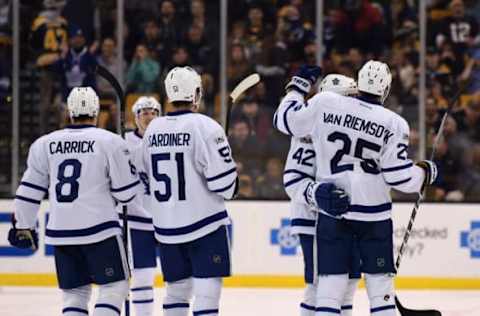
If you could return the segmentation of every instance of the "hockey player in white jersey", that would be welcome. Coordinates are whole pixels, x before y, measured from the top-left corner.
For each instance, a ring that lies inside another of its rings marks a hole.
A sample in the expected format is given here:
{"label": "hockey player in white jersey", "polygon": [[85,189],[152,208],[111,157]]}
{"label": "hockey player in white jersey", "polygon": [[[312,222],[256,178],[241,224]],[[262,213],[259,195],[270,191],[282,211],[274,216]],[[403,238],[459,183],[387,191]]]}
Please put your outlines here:
{"label": "hockey player in white jersey", "polygon": [[62,314],[68,316],[80,316],[87,315],[92,283],[99,284],[99,293],[93,312],[93,316],[112,316],[120,315],[123,302],[128,292],[128,269],[121,239],[121,230],[114,202],[127,204],[134,199],[139,181],[130,170],[129,153],[125,141],[117,135],[95,127],[99,110],[98,96],[91,87],[79,87],[72,90],[68,97],[67,104],[72,124],[61,130],[42,136],[31,145],[27,162],[27,169],[17,190],[14,202],[16,225],[9,231],[9,240],[12,245],[22,247],[37,247],[37,240],[35,228],[37,212],[44,194],[49,193],[49,218],[46,230],[45,243],[54,246],[54,253],[58,283],[63,292],[63,307]]}
{"label": "hockey player in white jersey", "polygon": [[364,274],[370,305],[371,314],[377,316],[392,316],[396,314],[395,310],[393,280],[394,272],[390,188],[406,192],[419,192],[423,186],[432,184],[437,174],[435,163],[425,160],[414,164],[407,156],[409,133],[408,123],[398,115],[382,106],[389,93],[391,82],[391,75],[387,65],[377,61],[368,61],[358,73],[359,96],[355,98],[343,96],[329,92],[320,92],[306,102],[305,97],[321,73],[319,67],[303,66],[287,85],[287,93],[276,112],[274,124],[281,132],[299,137],[311,135],[316,153],[316,182],[309,185],[304,192],[306,202],[318,209],[317,231],[318,257],[326,260],[319,261],[316,316],[340,314],[340,306],[347,287],[350,258],[355,250],[359,251],[361,262],[361,270]]}
{"label": "hockey player in white jersey", "polygon": [[227,138],[221,126],[212,119],[204,115],[192,112],[199,104],[202,91],[200,76],[190,67],[175,67],[166,75],[165,86],[168,99],[176,110],[151,122],[144,136],[142,152],[145,170],[149,176],[151,195],[151,210],[160,252],[161,265],[166,287],[166,296],[163,303],[164,316],[184,316],[188,314],[190,301],[193,295],[193,315],[218,315],[222,278],[230,275],[230,253],[226,225],[230,223],[224,200],[234,198],[238,185],[236,166],[231,154]]}
{"label": "hockey player in white jersey", "polygon": [[[303,301],[300,305],[300,316],[315,316],[317,283],[318,279],[316,274],[317,266],[317,260],[322,260],[322,258],[317,258],[315,235],[315,229],[317,213],[305,200],[303,193],[309,184],[315,181],[316,170],[315,151],[312,140],[309,136],[299,138],[292,137],[284,173],[284,183],[285,189],[291,200],[290,204],[291,218],[291,233],[299,236],[301,246],[303,255],[304,267],[304,277],[306,285]],[[319,91],[330,91],[343,95],[352,96],[358,94],[357,85],[354,79],[338,74],[331,74],[324,77],[319,86]],[[341,305],[341,316],[352,316],[353,300],[354,294],[361,274],[351,272],[347,289]]]}
{"label": "hockey player in white jersey", "polygon": [[[141,207],[131,207],[128,211],[128,224],[131,259],[130,263],[132,278],[130,283],[131,301],[135,310],[135,316],[149,316],[153,315],[154,305],[154,280],[156,264],[156,241],[154,235],[154,229],[151,215],[149,209],[150,191],[148,181],[148,176],[143,172],[138,171],[138,175],[142,184],[138,186],[137,198],[135,199],[135,203],[140,203]],[[154,97],[146,96],[140,96],[133,105],[132,110],[137,128],[133,131],[125,133],[125,137],[129,149],[133,157],[132,161],[134,165],[139,164],[135,161],[136,151],[141,150],[143,136],[150,122],[161,114],[161,108],[159,103]],[[118,210],[122,219],[123,219],[122,209],[119,206]]]}

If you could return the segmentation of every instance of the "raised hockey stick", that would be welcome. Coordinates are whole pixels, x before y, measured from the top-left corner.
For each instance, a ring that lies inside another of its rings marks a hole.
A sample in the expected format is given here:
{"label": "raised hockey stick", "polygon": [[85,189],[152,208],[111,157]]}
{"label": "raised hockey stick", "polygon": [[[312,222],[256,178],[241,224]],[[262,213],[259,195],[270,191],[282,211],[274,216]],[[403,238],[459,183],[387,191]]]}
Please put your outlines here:
{"label": "raised hockey stick", "polygon": [[[423,199],[425,192],[426,185],[419,194],[412,210],[408,225],[401,244],[395,265],[397,272],[398,272],[403,255],[411,233],[412,229],[420,204]],[[471,80],[461,87],[450,101],[447,109],[443,116],[432,147],[432,151],[430,156],[430,160],[434,159],[437,147],[441,139],[445,123],[448,116],[456,104],[458,103],[460,96],[470,84]],[[425,310],[417,310],[405,308],[399,300],[397,295],[395,295],[395,300],[397,308],[402,316],[441,316],[441,312],[433,309]]]}
{"label": "raised hockey stick", "polygon": [[233,90],[230,94],[230,99],[227,106],[226,120],[225,129],[226,134],[228,137],[229,131],[231,113],[233,105],[237,100],[245,91],[249,89],[255,85],[260,81],[260,77],[258,73],[253,73],[242,80]]}
{"label": "raised hockey stick", "polygon": [[[120,133],[122,138],[125,138],[125,97],[124,92],[120,84],[113,74],[107,69],[101,65],[97,65],[96,72],[99,76],[106,80],[114,89],[117,95],[120,104]],[[127,265],[129,269],[128,242],[128,222],[127,218],[128,214],[128,210],[126,205],[122,205],[122,212],[123,220],[122,218],[123,228],[123,244],[126,256]],[[125,302],[125,316],[130,316],[130,296],[129,292]]]}

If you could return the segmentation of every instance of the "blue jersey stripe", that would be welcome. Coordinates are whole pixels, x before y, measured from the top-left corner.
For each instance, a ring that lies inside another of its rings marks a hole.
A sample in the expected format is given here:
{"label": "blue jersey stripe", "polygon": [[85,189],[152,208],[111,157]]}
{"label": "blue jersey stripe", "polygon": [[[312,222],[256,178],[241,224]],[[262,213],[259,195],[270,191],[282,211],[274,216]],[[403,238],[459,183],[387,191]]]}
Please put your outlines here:
{"label": "blue jersey stripe", "polygon": [[343,310],[351,310],[353,309],[353,305],[342,305],[341,308]]}
{"label": "blue jersey stripe", "polygon": [[138,180],[128,185],[118,188],[111,188],[110,191],[113,192],[119,192],[127,190],[133,187],[134,187],[140,183],[140,181]]}
{"label": "blue jersey stripe", "polygon": [[217,314],[219,313],[219,310],[217,309],[210,309],[208,310],[203,310],[197,311],[193,311],[193,315],[195,316],[200,315]]}
{"label": "blue jersey stripe", "polygon": [[386,203],[384,204],[374,205],[370,206],[362,205],[351,204],[348,210],[350,212],[371,213],[378,213],[391,210],[392,208],[392,204],[390,203]]}
{"label": "blue jersey stripe", "polygon": [[217,175],[206,179],[208,182],[212,181],[217,180],[226,176],[236,171],[236,167],[233,167],[233,168],[229,170]]}
{"label": "blue jersey stripe", "polygon": [[370,312],[373,313],[386,310],[394,309],[397,307],[394,305],[388,305],[384,306],[373,308],[370,309]]}
{"label": "blue jersey stripe", "polygon": [[[152,219],[150,218],[143,217],[139,216],[131,215],[127,215],[127,219],[128,221],[144,223],[150,224],[153,223]],[[121,213],[119,213],[119,218],[123,220],[124,219],[124,215]]]}
{"label": "blue jersey stripe", "polygon": [[339,314],[341,313],[341,310],[329,307],[318,307],[314,310],[317,312],[325,312]]}
{"label": "blue jersey stripe", "polygon": [[41,203],[41,201],[39,200],[37,200],[26,197],[20,195],[16,195],[15,198],[16,199],[31,203],[40,205]]}
{"label": "blue jersey stripe", "polygon": [[132,197],[126,200],[122,200],[117,198],[117,200],[118,202],[126,204],[127,203],[131,202],[135,197],[135,195],[132,196]]}
{"label": "blue jersey stripe", "polygon": [[393,186],[399,185],[410,181],[411,179],[411,177],[408,178],[403,180],[402,180],[394,182],[386,182],[388,185]]}
{"label": "blue jersey stripe", "polygon": [[171,304],[163,304],[163,309],[167,309],[182,308],[189,308],[189,304],[187,303],[175,303]]}
{"label": "blue jersey stripe", "polygon": [[290,136],[293,136],[293,134],[290,129],[288,123],[287,115],[289,110],[290,110],[296,105],[297,101],[292,101],[283,114],[283,120],[285,128],[287,132]]}
{"label": "blue jersey stripe", "polygon": [[315,227],[316,222],[314,221],[316,220],[312,220],[300,218],[295,218],[291,220],[291,226],[295,226],[310,227]]}
{"label": "blue jersey stripe", "polygon": [[213,190],[211,190],[211,192],[218,193],[226,191],[231,188],[235,184],[237,180],[235,179],[233,182],[225,187],[219,189]]}
{"label": "blue jersey stripe", "polygon": [[284,183],[284,186],[285,188],[294,184],[301,181],[302,180],[307,178],[309,177],[301,176]]}
{"label": "blue jersey stripe", "polygon": [[120,308],[119,310],[116,306],[109,304],[97,304],[95,305],[95,309],[98,308],[106,308],[112,310],[116,312],[120,315],[121,313]]}
{"label": "blue jersey stripe", "polygon": [[153,290],[153,287],[149,286],[145,286],[143,287],[139,287],[129,289],[132,291],[140,291],[149,290]]}
{"label": "blue jersey stripe", "polygon": [[307,177],[311,179],[311,180],[315,180],[315,177],[299,170],[295,169],[288,169],[284,171],[284,174],[288,174],[293,173],[301,175],[305,177]]}
{"label": "blue jersey stripe", "polygon": [[62,314],[69,312],[73,312],[82,313],[88,315],[88,310],[82,309],[83,308],[73,307],[67,307],[62,310]]}
{"label": "blue jersey stripe", "polygon": [[304,303],[301,303],[300,306],[301,308],[311,311],[315,311],[316,308],[314,306],[308,305]]}
{"label": "blue jersey stripe", "polygon": [[119,221],[109,221],[97,225],[82,229],[66,230],[60,230],[46,229],[46,236],[54,238],[71,237],[80,237],[92,235],[108,229],[120,227]]}
{"label": "blue jersey stripe", "polygon": [[386,168],[382,168],[381,171],[384,172],[390,172],[397,171],[409,168],[413,166],[413,163],[411,162],[404,165],[392,167]]}
{"label": "blue jersey stripe", "polygon": [[201,220],[190,225],[185,226],[177,228],[162,228],[155,226],[155,232],[160,235],[169,236],[174,236],[186,234],[193,232],[215,222],[219,221],[228,217],[227,211],[225,210],[205,218]]}
{"label": "blue jersey stripe", "polygon": [[23,181],[19,184],[21,185],[44,192],[44,193],[48,193],[48,188],[45,188],[29,182]]}
{"label": "blue jersey stripe", "polygon": [[148,299],[144,300],[133,300],[132,303],[135,304],[140,304],[153,303],[154,301],[154,299]]}

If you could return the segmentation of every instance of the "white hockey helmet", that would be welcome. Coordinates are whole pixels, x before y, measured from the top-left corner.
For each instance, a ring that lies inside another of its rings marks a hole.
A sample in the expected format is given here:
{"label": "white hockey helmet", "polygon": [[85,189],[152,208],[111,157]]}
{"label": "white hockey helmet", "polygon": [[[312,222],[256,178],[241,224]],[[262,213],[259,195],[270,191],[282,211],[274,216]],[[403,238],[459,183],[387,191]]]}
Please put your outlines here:
{"label": "white hockey helmet", "polygon": [[77,117],[82,115],[86,115],[92,117],[96,117],[99,112],[99,99],[95,91],[90,87],[74,87],[71,91],[67,99],[67,107],[70,117]]}
{"label": "white hockey helmet", "polygon": [[354,79],[340,74],[330,74],[325,76],[321,82],[318,91],[321,92],[327,91],[337,93],[345,96],[349,96],[353,95],[358,94],[357,85]]}
{"label": "white hockey helmet", "polygon": [[202,94],[202,89],[201,78],[198,74],[193,68],[187,66],[185,67],[176,67],[169,71],[164,82],[165,86],[166,92],[169,102],[183,101],[184,102],[191,102],[195,105],[198,105],[200,102]]}
{"label": "white hockey helmet", "polygon": [[369,93],[381,97],[382,104],[385,101],[389,94],[392,80],[392,76],[389,68],[387,64],[378,61],[370,60],[362,66],[358,74],[358,90],[362,92]]}
{"label": "white hockey helmet", "polygon": [[152,109],[157,110],[160,115],[161,113],[161,108],[160,104],[155,97],[149,96],[140,96],[135,102],[132,108],[132,111],[136,117],[140,112],[141,110],[146,109]]}

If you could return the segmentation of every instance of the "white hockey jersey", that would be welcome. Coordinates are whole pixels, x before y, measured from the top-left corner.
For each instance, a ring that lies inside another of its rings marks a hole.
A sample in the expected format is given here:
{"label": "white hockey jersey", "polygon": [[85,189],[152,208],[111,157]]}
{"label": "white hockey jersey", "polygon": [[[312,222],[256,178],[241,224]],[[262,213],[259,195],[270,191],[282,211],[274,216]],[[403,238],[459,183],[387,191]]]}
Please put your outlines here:
{"label": "white hockey jersey", "polygon": [[115,200],[121,203],[129,203],[134,199],[139,181],[131,171],[129,163],[129,153],[125,141],[117,135],[90,125],[73,125],[64,129],[50,133],[36,140],[30,148],[27,163],[27,169],[17,190],[14,205],[18,228],[31,228],[35,226],[37,212],[42,199],[48,191],[50,201],[49,218],[47,226],[45,243],[53,245],[91,244],[121,233],[118,217],[115,207]]}
{"label": "white hockey jersey", "polygon": [[[136,197],[130,206],[127,210],[128,214],[128,224],[131,229],[154,231],[152,217],[149,211],[150,195],[150,191],[147,174],[135,167],[135,169],[138,174],[139,179],[141,183],[137,188],[138,189]],[[141,156],[135,153],[142,149],[142,137],[137,130],[125,133],[125,139],[131,155],[131,160],[134,166],[139,165],[140,161],[135,161]],[[117,207],[120,218],[123,219],[122,206]]]}
{"label": "white hockey jersey", "polygon": [[283,177],[285,190],[290,198],[291,228],[291,233],[296,234],[302,234],[315,235],[315,231],[317,214],[307,202],[303,196],[309,182],[315,181],[316,165],[315,157],[316,155],[311,138],[307,136],[299,138],[295,137],[291,137],[291,142],[290,149],[288,154]]}
{"label": "white hockey jersey", "polygon": [[151,196],[150,205],[154,223],[156,239],[164,243],[181,243],[191,241],[199,238],[230,222],[226,209],[224,199],[229,199],[233,197],[237,189],[238,183],[236,167],[227,138],[221,126],[212,119],[204,115],[187,111],[177,111],[155,119],[150,123],[143,140],[142,158],[145,170],[149,177]]}
{"label": "white hockey jersey", "polygon": [[306,102],[301,94],[291,90],[283,99],[274,117],[274,126],[283,133],[299,137],[311,135],[316,153],[316,181],[332,182],[346,191],[350,197],[351,205],[344,218],[363,221],[377,221],[391,218],[391,204],[390,187],[408,193],[419,191],[424,179],[424,171],[419,167],[414,165],[407,155],[409,132],[409,125],[402,117],[380,105],[372,104],[355,98],[343,96],[329,92],[319,93]]}

